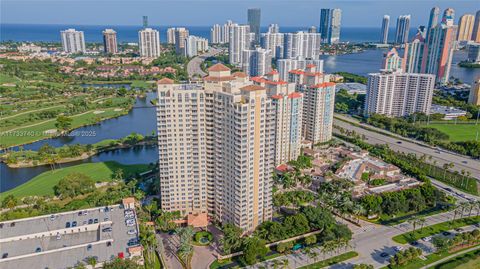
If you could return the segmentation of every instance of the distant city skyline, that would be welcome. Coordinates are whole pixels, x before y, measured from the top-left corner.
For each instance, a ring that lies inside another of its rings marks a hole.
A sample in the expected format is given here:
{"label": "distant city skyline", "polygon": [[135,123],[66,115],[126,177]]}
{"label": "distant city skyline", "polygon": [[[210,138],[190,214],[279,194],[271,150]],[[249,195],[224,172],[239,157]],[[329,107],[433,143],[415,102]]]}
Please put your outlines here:
{"label": "distant city skyline", "polygon": [[[403,14],[412,14],[411,26],[427,25],[431,8],[437,6],[442,10],[448,7],[455,9],[455,24],[461,15],[467,13],[474,14],[478,8],[475,0],[453,1],[406,1],[412,4],[405,4],[405,1],[391,0],[380,1],[376,0],[354,1],[350,0],[324,1],[279,1],[269,0],[257,1],[219,0],[181,1],[162,0],[156,1],[115,1],[111,0],[83,1],[74,0],[68,1],[57,1],[34,0],[24,1],[2,0],[1,5],[1,24],[60,24],[83,25],[142,25],[142,16],[148,16],[150,26],[158,25],[193,26],[205,26],[224,22],[229,19],[242,24],[247,22],[246,12],[250,8],[260,8],[262,12],[261,26],[266,26],[272,23],[277,23],[281,26],[318,26],[321,8],[341,8],[343,14],[342,27],[381,27],[381,20],[385,14],[395,18]],[[94,9],[89,3],[94,3]]]}

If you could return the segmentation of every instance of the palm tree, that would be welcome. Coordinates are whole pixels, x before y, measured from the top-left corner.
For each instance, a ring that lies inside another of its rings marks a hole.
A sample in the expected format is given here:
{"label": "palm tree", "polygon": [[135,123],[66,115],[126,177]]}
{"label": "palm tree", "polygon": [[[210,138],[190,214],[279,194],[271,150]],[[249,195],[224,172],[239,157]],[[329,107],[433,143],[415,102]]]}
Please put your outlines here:
{"label": "palm tree", "polygon": [[415,233],[417,222],[418,224],[418,217],[415,216],[408,220],[408,224],[409,222],[413,227],[412,233]]}
{"label": "palm tree", "polygon": [[286,259],[282,260],[283,269],[284,268],[289,268],[289,260],[287,259]]}
{"label": "palm tree", "polygon": [[426,222],[427,221],[423,218],[419,218],[418,220],[418,224],[419,223],[421,227],[420,226],[420,231],[422,231],[424,226]]}

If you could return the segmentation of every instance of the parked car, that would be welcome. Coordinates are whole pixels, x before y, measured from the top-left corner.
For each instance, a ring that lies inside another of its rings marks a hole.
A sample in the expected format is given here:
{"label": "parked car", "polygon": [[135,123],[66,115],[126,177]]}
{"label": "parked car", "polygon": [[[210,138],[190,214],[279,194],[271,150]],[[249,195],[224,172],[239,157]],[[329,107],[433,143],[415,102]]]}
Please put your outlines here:
{"label": "parked car", "polygon": [[136,229],[131,229],[127,231],[128,236],[129,235],[133,235],[137,233]]}
{"label": "parked car", "polygon": [[3,253],[2,258],[3,259],[8,258],[8,253]]}
{"label": "parked car", "polygon": [[112,230],[112,228],[111,227],[107,227],[107,228],[102,229],[102,232],[111,232]]}
{"label": "parked car", "polygon": [[109,219],[110,218],[106,217],[105,216],[104,221],[109,221]]}
{"label": "parked car", "polygon": [[56,239],[56,240],[60,240],[61,239],[61,235],[59,234],[57,234]]}
{"label": "parked car", "polygon": [[92,245],[90,244],[88,245],[87,246],[87,251],[90,251],[92,249]]}
{"label": "parked car", "polygon": [[391,255],[385,252],[383,252],[379,255],[384,258],[389,256]]}
{"label": "parked car", "polygon": [[98,223],[98,219],[94,219],[94,223],[97,224]]}
{"label": "parked car", "polygon": [[447,236],[451,235],[451,233],[447,231],[445,231],[441,233],[445,236]]}
{"label": "parked car", "polygon": [[93,219],[89,219],[88,222],[89,226],[91,224],[93,224]]}
{"label": "parked car", "polygon": [[39,247],[37,247],[35,251],[37,253],[42,251],[43,250]]}
{"label": "parked car", "polygon": [[71,226],[74,227],[78,226],[77,225],[77,221],[73,221]]}
{"label": "parked car", "polygon": [[396,252],[403,250],[403,247],[401,246],[395,246],[394,249]]}
{"label": "parked car", "polygon": [[432,238],[433,237],[430,236],[422,238],[423,241],[428,242],[432,240]]}
{"label": "parked car", "polygon": [[459,232],[463,232],[464,230],[461,228],[455,228],[455,231]]}
{"label": "parked car", "polygon": [[54,221],[56,217],[54,216],[56,215],[51,215],[50,218],[51,221]]}
{"label": "parked car", "polygon": [[71,226],[70,222],[66,222],[65,228],[70,228]]}

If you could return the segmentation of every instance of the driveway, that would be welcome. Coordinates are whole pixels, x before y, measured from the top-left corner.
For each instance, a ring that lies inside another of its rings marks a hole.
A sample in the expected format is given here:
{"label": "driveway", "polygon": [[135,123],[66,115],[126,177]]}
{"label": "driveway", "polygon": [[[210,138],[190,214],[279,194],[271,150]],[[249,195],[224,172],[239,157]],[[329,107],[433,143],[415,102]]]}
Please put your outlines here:
{"label": "driveway", "polygon": [[195,75],[199,75],[199,76],[203,77],[207,75],[201,68],[201,64],[205,61],[206,58],[213,56],[221,52],[222,50],[214,48],[210,48],[208,52],[201,55],[195,57],[187,63],[187,71],[190,78],[191,78]]}

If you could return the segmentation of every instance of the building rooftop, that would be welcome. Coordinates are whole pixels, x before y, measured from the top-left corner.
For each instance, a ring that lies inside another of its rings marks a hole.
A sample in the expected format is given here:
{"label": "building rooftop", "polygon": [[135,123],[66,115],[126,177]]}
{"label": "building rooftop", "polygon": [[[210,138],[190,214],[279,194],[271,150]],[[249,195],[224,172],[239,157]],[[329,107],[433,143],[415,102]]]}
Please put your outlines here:
{"label": "building rooftop", "polygon": [[232,71],[228,67],[220,63],[218,63],[214,65],[209,68],[208,69],[209,73],[210,72],[214,71],[212,72],[227,71]]}
{"label": "building rooftop", "polygon": [[157,84],[174,84],[174,80],[167,78],[162,78],[161,80],[157,81]]}
{"label": "building rooftop", "polygon": [[[138,241],[137,225],[135,221],[133,226],[127,226],[123,207],[119,205],[88,209],[2,222],[0,224],[0,255],[8,257],[0,259],[0,268],[4,269],[33,268],[64,268],[73,267],[80,261],[85,262],[87,257],[96,256],[99,262],[107,261],[119,255],[129,258],[131,254],[128,248],[138,246],[138,244],[127,245],[130,240]],[[134,230],[129,235],[128,230]],[[132,217],[136,219],[135,212]]]}

